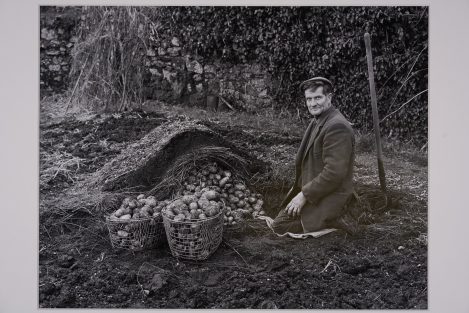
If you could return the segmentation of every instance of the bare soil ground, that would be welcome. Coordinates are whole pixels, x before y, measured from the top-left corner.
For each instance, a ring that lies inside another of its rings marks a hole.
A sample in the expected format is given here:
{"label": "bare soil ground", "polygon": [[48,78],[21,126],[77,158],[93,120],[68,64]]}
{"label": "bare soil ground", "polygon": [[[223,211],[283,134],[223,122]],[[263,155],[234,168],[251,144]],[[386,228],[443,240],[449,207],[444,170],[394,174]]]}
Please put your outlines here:
{"label": "bare soil ground", "polygon": [[[42,119],[40,137],[41,180],[40,195],[39,306],[43,308],[60,307],[106,308],[320,308],[347,309],[351,308],[388,309],[427,308],[427,174],[426,155],[420,156],[418,151],[385,149],[388,186],[397,199],[390,209],[375,215],[362,233],[352,238],[339,230],[318,239],[299,240],[277,237],[260,221],[251,221],[241,227],[225,229],[223,241],[219,248],[207,261],[199,262],[180,260],[173,257],[165,244],[154,250],[135,252],[112,249],[107,233],[100,216],[81,215],[65,221],[57,217],[44,218],[45,203],[119,154],[122,148],[167,120],[185,118],[163,110],[150,113],[137,112],[114,115],[91,115],[86,118]],[[248,125],[235,125],[232,118],[212,119],[210,113],[203,123],[241,147],[246,148],[260,158],[267,159],[278,177],[292,175],[294,155],[299,144],[302,128],[290,133],[261,123]],[[375,155],[358,144],[355,181],[359,184],[378,187]],[[266,192],[263,197],[282,197],[288,187],[283,183]],[[278,208],[266,207],[268,214],[273,217]]]}

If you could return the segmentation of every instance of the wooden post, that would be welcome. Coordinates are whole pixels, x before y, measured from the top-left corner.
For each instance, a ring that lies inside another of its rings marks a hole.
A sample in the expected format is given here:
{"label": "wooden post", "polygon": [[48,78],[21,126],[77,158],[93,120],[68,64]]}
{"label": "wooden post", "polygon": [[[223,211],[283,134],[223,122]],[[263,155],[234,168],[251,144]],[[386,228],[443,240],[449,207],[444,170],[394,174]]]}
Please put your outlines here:
{"label": "wooden post", "polygon": [[381,190],[386,193],[386,185],[385,174],[382,156],[382,150],[381,146],[380,133],[378,112],[377,105],[377,101],[374,78],[373,66],[373,62],[371,48],[371,42],[369,33],[365,33],[364,37],[365,43],[367,60],[368,70],[368,74],[370,89],[372,111],[374,128],[375,136],[375,140],[377,149],[378,169],[379,178]]}

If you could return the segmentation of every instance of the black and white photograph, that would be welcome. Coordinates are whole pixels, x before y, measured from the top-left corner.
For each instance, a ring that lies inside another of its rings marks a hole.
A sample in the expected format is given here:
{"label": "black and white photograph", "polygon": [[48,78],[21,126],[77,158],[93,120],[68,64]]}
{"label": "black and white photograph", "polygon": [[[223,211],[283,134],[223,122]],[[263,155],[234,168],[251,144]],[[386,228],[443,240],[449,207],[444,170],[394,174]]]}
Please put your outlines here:
{"label": "black and white photograph", "polygon": [[279,309],[428,309],[428,138],[429,6],[41,6],[39,21],[39,145],[38,308]]}

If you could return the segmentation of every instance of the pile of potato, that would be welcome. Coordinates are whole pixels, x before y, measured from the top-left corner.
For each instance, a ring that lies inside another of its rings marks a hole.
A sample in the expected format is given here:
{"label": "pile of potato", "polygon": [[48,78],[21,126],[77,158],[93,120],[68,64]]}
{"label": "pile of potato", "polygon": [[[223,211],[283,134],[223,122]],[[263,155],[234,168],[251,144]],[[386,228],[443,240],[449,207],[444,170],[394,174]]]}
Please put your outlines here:
{"label": "pile of potato", "polygon": [[110,216],[111,220],[125,220],[147,218],[153,217],[156,218],[161,218],[161,211],[167,203],[168,201],[158,202],[154,196],[150,196],[146,198],[142,193],[136,199],[134,198],[128,197],[124,199],[120,207],[114,212]]}
{"label": "pile of potato", "polygon": [[[185,196],[176,203],[172,203],[169,211],[173,211],[174,215],[179,220],[203,219],[213,215],[216,210],[222,209],[224,214],[224,225],[234,225],[246,218],[255,217],[266,213],[262,210],[263,204],[262,196],[260,194],[251,192],[243,182],[233,179],[231,172],[222,169],[214,162],[201,167],[199,170],[192,170],[183,185],[184,189],[181,193]],[[181,212],[174,211],[174,207],[182,208]],[[188,210],[184,210],[186,205]]]}
{"label": "pile of potato", "polygon": [[[163,226],[161,222],[162,218],[161,211],[168,202],[158,202],[154,196],[146,197],[142,194],[136,198],[128,197],[124,199],[120,207],[109,216],[110,223],[108,225],[111,241],[114,247],[134,249],[139,249],[152,246],[159,240],[159,237],[164,235]],[[127,220],[133,223],[119,223]]]}
{"label": "pile of potato", "polygon": [[185,195],[181,198],[174,200],[165,206],[164,214],[170,219],[176,222],[204,220],[210,217],[216,216],[221,211],[223,204],[219,199],[219,195],[216,191],[205,188],[191,195]]}

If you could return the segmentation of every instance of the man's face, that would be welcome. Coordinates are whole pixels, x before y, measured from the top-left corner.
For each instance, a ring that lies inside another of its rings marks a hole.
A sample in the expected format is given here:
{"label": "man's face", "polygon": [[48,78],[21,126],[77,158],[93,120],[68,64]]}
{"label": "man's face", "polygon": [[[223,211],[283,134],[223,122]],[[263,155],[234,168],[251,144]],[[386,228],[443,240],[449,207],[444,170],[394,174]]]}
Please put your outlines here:
{"label": "man's face", "polygon": [[315,116],[319,115],[326,110],[331,106],[331,102],[332,94],[324,95],[322,85],[315,90],[309,89],[305,90],[305,94],[306,104],[309,111],[311,115]]}

